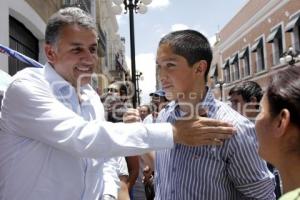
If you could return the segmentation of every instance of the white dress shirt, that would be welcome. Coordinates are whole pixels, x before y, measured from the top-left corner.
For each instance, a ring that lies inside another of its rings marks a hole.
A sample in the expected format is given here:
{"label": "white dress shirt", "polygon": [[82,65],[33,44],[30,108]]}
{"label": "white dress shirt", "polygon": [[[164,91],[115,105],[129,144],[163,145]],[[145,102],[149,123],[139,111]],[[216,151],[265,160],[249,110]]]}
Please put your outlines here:
{"label": "white dress shirt", "polygon": [[101,173],[104,160],[110,157],[135,155],[144,153],[150,150],[156,150],[173,147],[172,128],[170,124],[151,124],[145,125],[141,123],[126,124],[120,123],[115,124],[104,121],[104,110],[97,94],[89,85],[80,88],[81,98],[79,102],[77,93],[73,87],[54,71],[50,65],[46,64],[44,69],[28,68],[18,73],[6,91],[2,107],[2,118],[0,122],[0,200],[75,200],[79,199],[90,200],[97,200],[101,194],[100,187],[103,181]]}
{"label": "white dress shirt", "polygon": [[144,124],[155,123],[156,121],[156,119],[154,118],[152,113],[148,115],[144,118],[143,122]]}
{"label": "white dress shirt", "polygon": [[111,159],[104,163],[103,170],[103,178],[104,182],[102,187],[101,188],[103,187],[103,195],[108,195],[114,197],[116,200],[118,197],[118,190],[120,189],[119,185],[120,181],[120,176],[129,176],[127,165],[125,158],[126,157],[114,157],[116,158],[111,158]]}

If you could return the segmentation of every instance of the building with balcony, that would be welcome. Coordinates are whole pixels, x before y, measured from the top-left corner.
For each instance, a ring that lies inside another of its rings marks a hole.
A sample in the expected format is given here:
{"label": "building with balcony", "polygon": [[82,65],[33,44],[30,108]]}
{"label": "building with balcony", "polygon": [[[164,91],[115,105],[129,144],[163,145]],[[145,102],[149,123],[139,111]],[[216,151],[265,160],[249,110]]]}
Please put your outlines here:
{"label": "building with balcony", "polygon": [[[220,96],[221,91],[225,100],[230,88],[242,81],[249,80],[255,81],[265,88],[273,74],[290,65],[280,63],[280,59],[291,47],[296,54],[300,51],[300,5],[298,0],[249,0],[233,18],[217,35],[217,41],[213,49],[214,57],[212,65],[209,73],[210,83],[215,89],[216,96]],[[300,63],[294,63],[298,66]],[[222,87],[215,87],[216,85]]]}

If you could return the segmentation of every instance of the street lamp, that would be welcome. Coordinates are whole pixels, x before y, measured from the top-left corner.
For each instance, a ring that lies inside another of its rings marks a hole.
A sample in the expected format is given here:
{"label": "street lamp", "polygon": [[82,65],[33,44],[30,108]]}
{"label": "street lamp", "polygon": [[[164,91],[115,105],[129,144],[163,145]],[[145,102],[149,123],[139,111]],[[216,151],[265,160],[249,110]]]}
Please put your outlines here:
{"label": "street lamp", "polygon": [[220,98],[222,102],[223,100],[223,86],[226,86],[224,85],[225,83],[226,82],[219,80],[218,79],[215,83],[215,87],[219,87],[220,89]]}
{"label": "street lamp", "polygon": [[142,79],[142,72],[137,72],[136,75],[136,86],[137,100],[137,104],[139,107],[140,103],[140,96],[141,90],[139,88],[139,80]]}
{"label": "street lamp", "polygon": [[280,63],[282,64],[286,64],[293,65],[297,62],[300,61],[300,56],[299,52],[295,51],[291,46],[288,50],[289,51],[284,52],[281,58],[280,59]]}
{"label": "street lamp", "polygon": [[218,79],[218,75],[216,72],[214,75],[210,77],[214,83],[214,87],[217,88],[221,89],[220,90],[220,98],[222,102],[223,100],[223,86],[225,86],[224,83],[225,85],[225,81],[223,80]]}
{"label": "street lamp", "polygon": [[130,39],[131,59],[131,70],[132,80],[134,88],[133,91],[134,91],[133,100],[133,106],[135,109],[137,101],[136,80],[136,70],[135,55],[135,51],[134,30],[134,14],[133,10],[136,13],[145,14],[147,11],[147,6],[145,5],[149,5],[152,1],[153,0],[113,0],[114,6],[112,7],[114,14],[121,14],[122,10],[121,6],[122,2],[124,4],[125,14],[129,11],[129,17],[130,35]]}

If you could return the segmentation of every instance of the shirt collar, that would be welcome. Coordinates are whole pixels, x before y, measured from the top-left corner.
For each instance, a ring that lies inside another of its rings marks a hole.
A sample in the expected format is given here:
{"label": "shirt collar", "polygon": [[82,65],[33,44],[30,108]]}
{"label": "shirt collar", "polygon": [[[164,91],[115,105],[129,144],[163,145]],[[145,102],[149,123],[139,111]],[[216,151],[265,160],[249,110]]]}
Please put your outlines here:
{"label": "shirt collar", "polygon": [[[206,86],[207,90],[204,100],[198,104],[202,105],[198,107],[204,109],[208,117],[211,117],[215,111],[216,109],[216,103],[215,98],[211,89],[207,87]],[[167,104],[165,108],[167,112],[173,112],[178,109],[180,109],[178,102],[179,101],[172,101],[168,105]]]}
{"label": "shirt collar", "polygon": [[213,117],[211,116],[215,113],[217,106],[216,100],[212,91],[209,87],[206,94],[206,95],[204,99],[201,103],[202,107],[206,112],[208,117]]}
{"label": "shirt collar", "polygon": [[67,88],[71,89],[72,85],[68,82],[55,71],[53,67],[50,63],[46,63],[45,66],[44,70],[44,74],[46,79],[49,83],[52,89],[52,90],[57,91],[65,90]]}
{"label": "shirt collar", "polygon": [[65,95],[70,94],[73,92],[79,92],[83,98],[82,100],[85,101],[89,99],[89,92],[91,89],[91,87],[87,84],[83,86],[80,87],[80,91],[75,91],[75,88],[67,81],[55,71],[53,67],[50,63],[46,63],[45,65],[44,72],[46,79],[49,83],[53,91],[59,91],[60,93]]}

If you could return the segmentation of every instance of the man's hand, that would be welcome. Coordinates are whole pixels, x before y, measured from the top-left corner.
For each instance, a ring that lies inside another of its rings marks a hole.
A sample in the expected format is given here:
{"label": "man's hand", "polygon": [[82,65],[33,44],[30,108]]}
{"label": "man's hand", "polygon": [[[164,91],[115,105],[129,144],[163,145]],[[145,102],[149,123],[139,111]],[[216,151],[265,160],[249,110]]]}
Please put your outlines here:
{"label": "man's hand", "polygon": [[147,165],[148,166],[145,166],[143,170],[143,176],[144,174],[143,179],[144,180],[142,180],[145,185],[148,184],[153,185],[153,175],[154,171]]}
{"label": "man's hand", "polygon": [[236,130],[233,126],[228,123],[217,120],[204,117],[199,117],[198,119],[184,120],[177,120],[173,126],[173,134],[175,143],[182,144],[190,146],[209,145],[222,145],[224,140],[230,138]]}
{"label": "man's hand", "polygon": [[140,119],[139,111],[136,109],[130,108],[124,113],[123,118],[123,122],[126,123],[141,122],[141,117]]}

